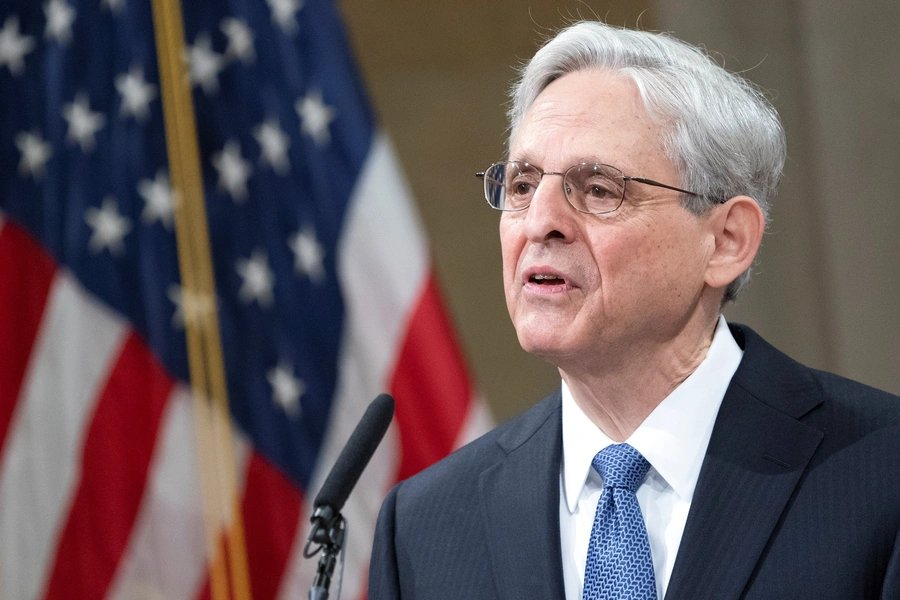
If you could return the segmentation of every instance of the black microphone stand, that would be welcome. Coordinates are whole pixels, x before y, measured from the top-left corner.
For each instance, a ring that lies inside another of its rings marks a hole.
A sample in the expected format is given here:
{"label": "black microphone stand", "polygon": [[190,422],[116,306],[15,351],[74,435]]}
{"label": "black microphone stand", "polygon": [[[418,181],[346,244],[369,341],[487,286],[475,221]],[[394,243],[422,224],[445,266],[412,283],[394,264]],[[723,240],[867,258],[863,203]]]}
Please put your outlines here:
{"label": "black microphone stand", "polygon": [[[311,519],[312,525],[311,531],[303,553],[304,558],[311,558],[320,551],[322,552],[313,584],[309,591],[308,600],[328,600],[331,579],[345,540],[346,521],[342,515],[326,505],[317,507]],[[314,550],[310,549],[314,544],[318,545]]]}
{"label": "black microphone stand", "polygon": [[303,554],[304,558],[311,558],[322,551],[313,585],[309,592],[308,600],[327,600],[332,576],[337,562],[341,554],[346,535],[346,521],[340,512],[351,491],[387,430],[393,417],[395,403],[393,397],[381,393],[368,407],[342,450],[318,494],[314,503],[315,510],[311,519],[312,527]]}

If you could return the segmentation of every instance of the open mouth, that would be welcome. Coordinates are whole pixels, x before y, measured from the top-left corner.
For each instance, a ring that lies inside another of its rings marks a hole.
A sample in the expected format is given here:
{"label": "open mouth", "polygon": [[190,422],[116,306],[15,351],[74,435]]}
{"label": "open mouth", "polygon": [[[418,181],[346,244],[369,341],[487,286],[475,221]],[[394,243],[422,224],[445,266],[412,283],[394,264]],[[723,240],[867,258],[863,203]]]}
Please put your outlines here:
{"label": "open mouth", "polygon": [[554,274],[536,274],[529,277],[529,282],[539,285],[544,285],[551,286],[562,285],[566,284],[565,280]]}

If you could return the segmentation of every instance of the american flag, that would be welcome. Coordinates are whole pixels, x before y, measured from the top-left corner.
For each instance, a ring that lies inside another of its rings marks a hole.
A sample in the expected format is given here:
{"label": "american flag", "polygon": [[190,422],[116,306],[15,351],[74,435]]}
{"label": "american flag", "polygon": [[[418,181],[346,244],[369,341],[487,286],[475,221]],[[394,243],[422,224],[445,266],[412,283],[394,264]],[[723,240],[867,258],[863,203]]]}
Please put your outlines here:
{"label": "american flag", "polygon": [[389,390],[397,400],[396,420],[343,511],[349,522],[343,597],[362,598],[375,517],[386,489],[487,429],[490,420],[475,394],[432,272],[426,241],[388,138],[378,129],[332,0],[193,0],[184,3],[185,62],[193,97],[216,296],[206,301],[187,292],[181,282],[174,215],[183,200],[171,183],[151,0],[17,0],[0,3],[0,598],[194,598],[211,596],[209,514],[200,482],[219,466],[204,462],[197,400],[191,394],[185,324],[215,304],[231,411],[226,424],[236,493],[235,522],[240,522],[253,599],[305,597],[316,567],[302,557],[313,497],[366,406],[377,393]]}

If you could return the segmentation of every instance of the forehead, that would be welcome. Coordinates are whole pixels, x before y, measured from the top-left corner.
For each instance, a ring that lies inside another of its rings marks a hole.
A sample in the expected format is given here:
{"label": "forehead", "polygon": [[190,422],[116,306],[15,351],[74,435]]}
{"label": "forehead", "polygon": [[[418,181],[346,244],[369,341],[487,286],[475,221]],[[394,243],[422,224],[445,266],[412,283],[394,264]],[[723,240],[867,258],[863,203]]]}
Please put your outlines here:
{"label": "forehead", "polygon": [[567,74],[548,85],[538,96],[526,112],[510,146],[510,158],[516,160],[528,160],[549,170],[585,159],[593,159],[626,169],[650,159],[655,160],[662,156],[661,123],[649,114],[633,80],[622,74],[599,70],[582,70]]}

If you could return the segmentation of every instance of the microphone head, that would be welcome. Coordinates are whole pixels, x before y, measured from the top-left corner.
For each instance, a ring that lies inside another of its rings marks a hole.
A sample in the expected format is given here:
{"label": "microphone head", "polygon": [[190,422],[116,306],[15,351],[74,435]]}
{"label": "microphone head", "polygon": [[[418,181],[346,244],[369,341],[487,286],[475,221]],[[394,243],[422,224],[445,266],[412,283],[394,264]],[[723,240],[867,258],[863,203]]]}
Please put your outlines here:
{"label": "microphone head", "polygon": [[335,514],[339,513],[348,497],[386,432],[392,420],[395,404],[394,400],[389,394],[379,394],[366,410],[316,497],[314,504],[316,508],[323,506],[331,507]]}

